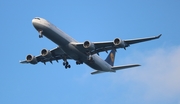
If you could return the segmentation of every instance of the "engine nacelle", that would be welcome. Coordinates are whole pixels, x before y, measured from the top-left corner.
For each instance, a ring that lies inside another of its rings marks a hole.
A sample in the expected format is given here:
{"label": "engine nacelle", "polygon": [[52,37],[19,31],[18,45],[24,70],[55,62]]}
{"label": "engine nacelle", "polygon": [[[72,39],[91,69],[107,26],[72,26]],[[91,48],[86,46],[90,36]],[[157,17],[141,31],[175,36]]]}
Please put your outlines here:
{"label": "engine nacelle", "polygon": [[29,55],[28,54],[26,58],[27,62],[28,62],[32,64],[37,64],[38,62],[35,56]]}
{"label": "engine nacelle", "polygon": [[48,49],[44,49],[41,51],[41,55],[44,57],[48,58],[52,57],[51,51],[47,50]]}
{"label": "engine nacelle", "polygon": [[94,44],[88,41],[86,41],[83,43],[83,47],[89,50],[90,51],[95,49],[95,48]]}
{"label": "engine nacelle", "polygon": [[116,47],[118,45],[124,48],[125,46],[126,48],[126,46],[123,40],[119,39],[120,38],[115,38],[113,42]]}

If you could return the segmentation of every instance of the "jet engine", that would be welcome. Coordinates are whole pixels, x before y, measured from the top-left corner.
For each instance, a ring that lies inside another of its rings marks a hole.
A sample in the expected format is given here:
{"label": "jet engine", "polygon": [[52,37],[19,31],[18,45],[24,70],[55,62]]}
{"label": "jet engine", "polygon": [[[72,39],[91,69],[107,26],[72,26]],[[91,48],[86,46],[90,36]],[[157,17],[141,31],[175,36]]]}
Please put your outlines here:
{"label": "jet engine", "polygon": [[125,46],[126,48],[126,46],[123,40],[122,40],[118,38],[114,39],[114,42],[113,42],[116,47],[118,45],[124,48]]}
{"label": "jet engine", "polygon": [[41,54],[43,57],[50,58],[52,57],[51,51],[47,50],[48,49],[43,49],[41,52]]}
{"label": "jet engine", "polygon": [[26,58],[27,62],[28,62],[32,64],[37,64],[38,62],[35,56],[29,55],[28,54]]}
{"label": "jet engine", "polygon": [[82,44],[84,45],[82,46],[90,51],[94,50],[95,48],[94,44],[88,41],[86,41]]}

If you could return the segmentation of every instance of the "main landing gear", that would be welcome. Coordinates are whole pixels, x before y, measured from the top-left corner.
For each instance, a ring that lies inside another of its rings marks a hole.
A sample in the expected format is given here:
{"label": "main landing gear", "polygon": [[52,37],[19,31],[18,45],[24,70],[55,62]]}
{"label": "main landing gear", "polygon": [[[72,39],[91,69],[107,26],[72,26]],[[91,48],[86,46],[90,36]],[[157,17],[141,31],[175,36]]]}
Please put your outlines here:
{"label": "main landing gear", "polygon": [[[70,68],[71,68],[71,64],[70,66],[67,60],[66,59],[63,63],[63,66],[65,66],[65,69]],[[76,65],[79,65],[84,63],[80,61],[76,61]]]}
{"label": "main landing gear", "polygon": [[65,69],[70,68],[71,68],[71,67],[67,61],[64,61],[63,64],[64,67],[65,65]]}
{"label": "main landing gear", "polygon": [[82,63],[84,62],[77,61],[76,60],[76,65],[84,64]]}

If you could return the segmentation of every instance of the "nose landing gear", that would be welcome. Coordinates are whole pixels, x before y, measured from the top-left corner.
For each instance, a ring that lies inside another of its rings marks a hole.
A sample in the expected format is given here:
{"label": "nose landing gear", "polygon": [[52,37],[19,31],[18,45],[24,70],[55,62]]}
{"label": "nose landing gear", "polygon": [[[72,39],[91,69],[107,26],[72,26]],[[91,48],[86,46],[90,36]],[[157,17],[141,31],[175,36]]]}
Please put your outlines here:
{"label": "nose landing gear", "polygon": [[43,36],[42,32],[44,31],[42,30],[38,31],[39,33],[39,38],[42,38]]}

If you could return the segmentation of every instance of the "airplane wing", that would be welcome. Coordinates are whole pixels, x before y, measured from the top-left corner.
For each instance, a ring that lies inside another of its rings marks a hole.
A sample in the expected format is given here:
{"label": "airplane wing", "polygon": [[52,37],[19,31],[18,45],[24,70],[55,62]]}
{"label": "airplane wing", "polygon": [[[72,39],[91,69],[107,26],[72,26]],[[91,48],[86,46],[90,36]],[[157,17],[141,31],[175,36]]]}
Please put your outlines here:
{"label": "airplane wing", "polygon": [[162,34],[160,34],[160,35],[152,37],[145,38],[133,39],[129,40],[125,40],[125,43],[130,44],[128,45],[133,44],[143,42],[151,40],[160,38]]}
{"label": "airplane wing", "polygon": [[[91,44],[92,46],[89,47],[92,48],[93,45],[94,48],[95,49],[90,49],[91,54],[95,54],[96,53],[98,54],[100,52],[106,51],[119,48],[123,48],[126,49],[126,47],[130,46],[132,44],[143,42],[152,40],[160,38],[162,34],[159,34],[161,35],[150,37],[145,38],[141,38],[126,40],[121,40],[117,38],[113,41],[96,42],[94,42],[90,43],[89,41],[90,46]],[[84,50],[85,53],[87,50],[88,49],[84,48],[84,44],[86,43],[72,43],[72,44],[81,50]]]}
{"label": "airplane wing", "polygon": [[66,58],[67,59],[71,59],[68,55],[64,53],[60,47],[58,47],[49,51],[50,55],[48,55],[48,57],[40,55],[38,56],[33,56],[31,57],[35,59],[35,61],[33,62],[28,60],[20,61],[20,63],[27,63],[38,64],[36,63],[41,62],[45,64],[47,63],[45,62],[51,62],[51,64],[53,60],[54,62],[54,60],[58,62],[58,60]]}

